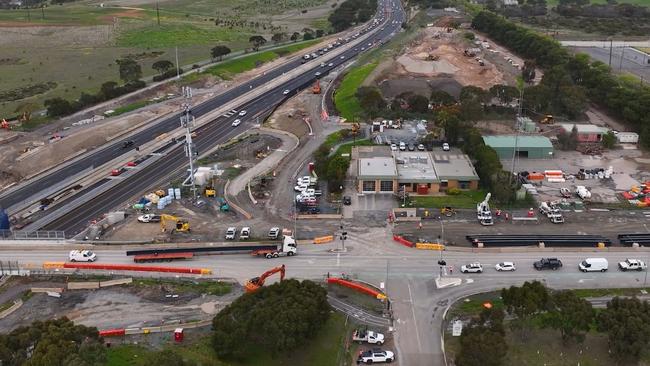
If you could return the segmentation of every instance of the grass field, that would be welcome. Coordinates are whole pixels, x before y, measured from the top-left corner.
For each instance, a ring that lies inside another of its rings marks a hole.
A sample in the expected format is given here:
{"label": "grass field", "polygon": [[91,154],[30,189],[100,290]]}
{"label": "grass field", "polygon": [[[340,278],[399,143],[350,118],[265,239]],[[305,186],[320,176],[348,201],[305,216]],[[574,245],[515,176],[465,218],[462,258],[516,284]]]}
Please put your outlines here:
{"label": "grass field", "polygon": [[312,40],[272,50],[262,52],[224,62],[209,68],[205,72],[225,79],[229,79],[236,74],[251,70],[261,64],[275,60],[283,55],[295,52],[301,49],[306,48],[318,42],[318,40]]}
{"label": "grass field", "polygon": [[413,203],[413,207],[434,208],[441,208],[446,206],[450,206],[457,209],[462,208],[475,208],[477,203],[481,202],[485,197],[485,192],[481,190],[475,191],[461,191],[461,193],[457,195],[431,196],[411,196],[411,200]]}
{"label": "grass field", "polygon": [[[135,56],[141,66],[144,78],[157,74],[150,66],[158,60],[168,60],[175,63],[177,46],[179,63],[187,69],[193,64],[210,59],[210,49],[217,44],[225,44],[235,52],[250,47],[248,40],[252,34],[261,34],[270,40],[271,34],[280,30],[288,33],[318,24],[325,24],[332,0],[288,0],[280,2],[265,0],[170,0],[159,2],[161,25],[157,24],[155,1],[141,0],[131,8],[120,8],[126,5],[118,0],[101,1],[103,8],[98,0],[83,0],[46,7],[42,14],[40,9],[0,10],[0,25],[4,26],[0,40],[4,57],[10,60],[0,63],[0,83],[5,91],[41,85],[51,81],[56,82],[56,87],[44,93],[15,101],[0,101],[0,118],[13,117],[20,106],[27,103],[34,104],[41,108],[44,100],[54,97],[60,97],[71,100],[78,98],[81,92],[95,93],[103,82],[120,80],[115,60],[127,56]],[[234,26],[215,25],[215,19],[228,20],[247,20]]]}
{"label": "grass field", "polygon": [[[289,354],[284,354],[274,358],[270,354],[252,349],[249,358],[240,362],[226,362],[219,360],[211,347],[209,337],[205,337],[195,342],[178,345],[170,345],[187,359],[195,361],[198,365],[207,366],[280,366],[298,365],[325,366],[337,365],[344,340],[348,333],[345,317],[339,313],[334,312],[318,335],[311,340],[307,345]],[[107,366],[147,366],[144,358],[152,351],[140,346],[127,345],[111,347],[107,352],[108,358]]]}
{"label": "grass field", "polygon": [[349,121],[353,121],[359,119],[362,113],[362,109],[355,95],[358,88],[379,63],[373,62],[351,69],[345,76],[336,92],[334,98],[336,107],[342,117],[347,119]]}

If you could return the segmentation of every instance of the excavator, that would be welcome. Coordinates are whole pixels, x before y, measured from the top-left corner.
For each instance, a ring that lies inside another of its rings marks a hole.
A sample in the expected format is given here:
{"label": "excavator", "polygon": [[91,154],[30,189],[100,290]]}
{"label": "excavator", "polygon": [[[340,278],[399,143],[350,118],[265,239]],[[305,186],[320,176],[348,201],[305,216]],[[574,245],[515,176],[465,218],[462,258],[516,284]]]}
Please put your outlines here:
{"label": "excavator", "polygon": [[554,119],[553,115],[545,115],[540,121],[541,124],[552,124],[554,123]]}
{"label": "excavator", "polygon": [[285,276],[285,264],[280,266],[276,267],[269,270],[264,273],[259,277],[255,277],[247,281],[244,286],[247,293],[251,293],[256,291],[264,285],[266,279],[270,276],[276,273],[280,272],[280,281],[284,280]]}
{"label": "excavator", "polygon": [[320,94],[321,92],[320,80],[318,79],[317,78],[312,88],[312,93],[315,94]]}
{"label": "excavator", "polygon": [[190,225],[188,221],[179,218],[175,216],[166,214],[162,214],[160,219],[161,231],[166,233],[168,224],[170,221],[174,223],[174,227],[171,231],[171,233],[178,232],[190,232]]}

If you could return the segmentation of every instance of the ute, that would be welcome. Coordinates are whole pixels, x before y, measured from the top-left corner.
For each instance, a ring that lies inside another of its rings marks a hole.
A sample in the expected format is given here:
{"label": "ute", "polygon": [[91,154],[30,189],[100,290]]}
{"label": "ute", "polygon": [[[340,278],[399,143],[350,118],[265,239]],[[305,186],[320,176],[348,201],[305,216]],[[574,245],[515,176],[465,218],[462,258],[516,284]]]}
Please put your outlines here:
{"label": "ute", "polygon": [[365,363],[367,364],[384,362],[387,363],[394,361],[395,357],[394,353],[386,350],[382,350],[378,348],[373,348],[375,349],[360,352],[357,362],[360,363]]}
{"label": "ute", "polygon": [[556,270],[562,267],[562,261],[556,258],[543,258],[538,261],[534,262],[534,267],[536,270],[540,270],[547,269]]}
{"label": "ute", "polygon": [[383,334],[363,328],[359,328],[361,329],[357,329],[353,332],[352,339],[355,342],[361,343],[366,342],[372,344],[382,345],[385,338]]}
{"label": "ute", "polygon": [[646,263],[640,260],[636,259],[629,259],[629,258],[624,261],[618,263],[619,267],[622,271],[634,270],[639,271],[641,271],[647,269],[647,267]]}
{"label": "ute", "polygon": [[93,262],[97,260],[97,257],[95,253],[89,250],[72,250],[69,254],[69,260],[72,262]]}

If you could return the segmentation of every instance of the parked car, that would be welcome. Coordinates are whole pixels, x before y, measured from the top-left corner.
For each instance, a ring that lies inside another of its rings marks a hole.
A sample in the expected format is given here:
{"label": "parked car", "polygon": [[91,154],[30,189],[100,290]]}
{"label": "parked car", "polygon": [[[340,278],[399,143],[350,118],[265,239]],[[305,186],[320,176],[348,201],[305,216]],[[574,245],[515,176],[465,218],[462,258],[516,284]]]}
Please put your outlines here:
{"label": "parked car", "polygon": [[443,151],[450,151],[450,145],[447,143],[443,143],[442,146]]}
{"label": "parked car", "polygon": [[346,205],[351,205],[351,197],[349,196],[344,196],[343,199],[343,204]]}
{"label": "parked car", "polygon": [[146,214],[144,215],[138,216],[137,220],[142,223],[151,223],[160,222],[161,218],[159,215],[150,214]]}
{"label": "parked car", "polygon": [[73,250],[69,252],[69,260],[72,262],[93,262],[97,260],[97,257],[95,253],[89,250]]}
{"label": "parked car", "polygon": [[540,270],[547,269],[556,270],[562,267],[562,261],[556,258],[543,258],[538,261],[534,261],[533,265],[536,270]]}
{"label": "parked car", "polygon": [[647,267],[646,263],[640,260],[636,259],[629,259],[629,258],[624,261],[620,262],[619,261],[618,267],[623,271],[633,270],[640,271],[647,269]]}
{"label": "parked car", "polygon": [[389,146],[391,147],[391,151],[397,151],[398,149],[397,145],[394,143],[393,143]]}
{"label": "parked car", "polygon": [[425,150],[425,146],[423,144],[419,144],[417,148],[418,148],[419,151],[423,151]]}
{"label": "parked car", "polygon": [[400,142],[399,145],[399,150],[401,151],[405,151],[406,149],[406,144],[404,142]]}
{"label": "parked car", "polygon": [[250,238],[250,234],[251,232],[250,227],[243,227],[240,232],[240,239],[248,239]]}
{"label": "parked car", "polygon": [[475,263],[470,263],[466,265],[462,265],[461,268],[461,272],[464,273],[482,273],[483,269],[481,264],[477,262],[473,262]]}
{"label": "parked car", "polygon": [[515,264],[512,262],[502,262],[495,265],[495,269],[498,271],[515,271],[516,269]]}
{"label": "parked car", "polygon": [[225,239],[228,240],[235,240],[237,230],[236,227],[228,227],[226,232]]}
{"label": "parked car", "polygon": [[603,258],[587,258],[579,264],[579,269],[583,272],[594,272],[599,271],[603,272],[607,271],[608,267],[608,263],[607,259]]}
{"label": "parked car", "polygon": [[268,238],[273,240],[278,239],[280,232],[280,228],[278,227],[273,227],[269,230],[268,237]]}
{"label": "parked car", "polygon": [[408,146],[408,150],[411,151],[415,151],[416,148],[414,144],[413,143],[409,143]]}
{"label": "parked car", "polygon": [[232,127],[236,127],[240,125],[241,124],[241,120],[239,119],[235,119],[232,123]]}
{"label": "parked car", "polygon": [[393,352],[377,348],[373,348],[373,349],[365,351],[361,351],[358,358],[357,363],[364,363],[368,364],[375,363],[383,363],[381,362],[389,363],[395,360],[395,356]]}
{"label": "parked car", "polygon": [[381,345],[384,343],[385,339],[384,335],[375,331],[364,329],[366,328],[355,329],[352,336],[352,340],[361,344],[365,342],[367,343]]}

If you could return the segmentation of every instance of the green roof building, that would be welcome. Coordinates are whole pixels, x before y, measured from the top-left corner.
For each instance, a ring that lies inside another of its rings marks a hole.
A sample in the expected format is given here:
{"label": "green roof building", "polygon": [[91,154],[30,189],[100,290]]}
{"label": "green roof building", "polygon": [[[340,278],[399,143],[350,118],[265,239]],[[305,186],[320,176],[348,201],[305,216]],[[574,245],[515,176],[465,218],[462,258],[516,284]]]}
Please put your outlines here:
{"label": "green roof building", "polygon": [[549,138],[542,136],[529,136],[525,135],[519,136],[483,136],[484,143],[493,148],[497,153],[500,159],[512,159],[516,144],[517,155],[519,158],[542,159],[546,159],[553,158],[553,146]]}

